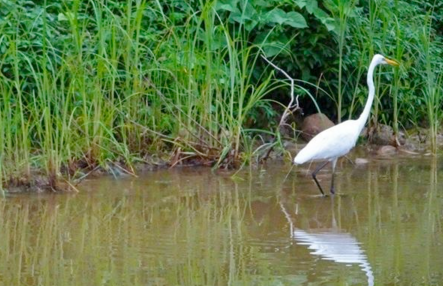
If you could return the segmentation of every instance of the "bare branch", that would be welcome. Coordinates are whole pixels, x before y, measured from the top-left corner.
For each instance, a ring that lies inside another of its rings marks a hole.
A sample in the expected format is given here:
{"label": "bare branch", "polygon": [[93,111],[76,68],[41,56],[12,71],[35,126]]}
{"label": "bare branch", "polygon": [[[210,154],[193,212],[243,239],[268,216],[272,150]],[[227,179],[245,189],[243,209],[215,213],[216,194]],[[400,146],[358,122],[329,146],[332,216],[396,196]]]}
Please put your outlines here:
{"label": "bare branch", "polygon": [[285,71],[278,67],[269,60],[263,55],[260,56],[269,63],[269,64],[282,73],[290,80],[291,84],[291,91],[290,93],[291,99],[282,116],[279,124],[279,128],[284,125],[285,125],[286,119],[290,113],[292,113],[298,109],[299,109],[299,100],[298,102],[299,95],[296,96],[298,97],[294,97],[294,79],[289,76]]}

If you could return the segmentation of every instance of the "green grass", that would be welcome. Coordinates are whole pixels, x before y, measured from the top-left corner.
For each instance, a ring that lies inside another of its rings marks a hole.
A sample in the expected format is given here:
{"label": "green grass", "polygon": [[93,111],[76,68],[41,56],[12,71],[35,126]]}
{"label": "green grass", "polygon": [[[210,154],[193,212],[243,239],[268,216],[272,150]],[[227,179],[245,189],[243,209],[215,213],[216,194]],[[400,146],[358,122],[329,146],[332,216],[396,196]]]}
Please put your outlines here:
{"label": "green grass", "polygon": [[[74,1],[70,7],[66,6],[55,21],[44,11],[29,17],[17,6],[13,11],[25,27],[39,25],[37,31],[8,28],[7,24],[1,28],[15,32],[1,40],[8,41],[0,65],[9,72],[1,74],[0,85],[2,96],[0,102],[2,156],[1,167],[3,183],[29,181],[34,171],[47,175],[49,187],[58,189],[57,180],[64,175],[74,176],[79,171],[99,166],[111,170],[117,161],[131,173],[134,162],[145,162],[148,154],[174,153],[176,158],[170,162],[176,164],[186,159],[194,158],[218,165],[237,165],[241,162],[245,133],[244,124],[259,103],[265,107],[264,96],[282,84],[272,80],[271,73],[261,75],[253,72],[261,50],[260,46],[247,42],[247,31],[240,25],[234,34],[214,10],[214,2],[202,3],[197,11],[188,10],[178,22],[164,14],[161,4],[142,1],[135,4],[129,2],[120,10],[112,10],[101,2],[90,2],[85,8],[81,1]],[[146,18],[146,12],[163,19],[153,27]],[[19,44],[28,41],[34,34],[38,41],[34,46],[24,47]],[[66,33],[62,42],[52,38],[54,32]],[[85,10],[90,10],[87,18]],[[62,24],[62,28],[54,26]]]}
{"label": "green grass", "polygon": [[[426,1],[422,3],[413,3],[406,1],[390,1],[378,0],[359,3],[354,10],[346,20],[346,26],[347,32],[343,35],[338,33],[337,41],[339,58],[334,69],[338,81],[337,88],[338,93],[336,103],[337,109],[341,105],[348,107],[348,117],[352,118],[358,115],[366,100],[367,92],[365,78],[367,67],[373,54],[381,53],[388,57],[397,59],[401,66],[393,72],[380,68],[376,76],[376,98],[371,118],[369,125],[376,125],[380,123],[391,125],[397,137],[400,130],[421,127],[429,128],[429,148],[435,154],[439,151],[436,147],[436,135],[440,130],[439,125],[442,119],[441,110],[441,64],[438,59],[443,44],[441,32],[439,31],[441,15],[440,4],[432,1]],[[340,5],[350,5],[349,1],[340,1],[335,1],[335,13],[340,15]],[[344,93],[340,97],[340,86],[344,86]],[[343,68],[347,71],[342,76],[340,72]],[[346,41],[346,46],[342,46],[342,41]]]}
{"label": "green grass", "polygon": [[[77,178],[98,167],[109,171],[133,173],[135,164],[164,161],[174,165],[184,162],[197,162],[217,167],[224,166],[239,167],[265,152],[268,144],[260,135],[279,138],[277,115],[270,102],[285,104],[289,99],[289,90],[282,75],[272,69],[259,57],[263,53],[300,83],[295,89],[303,108],[310,105],[340,120],[345,117],[352,118],[359,113],[366,99],[365,79],[366,67],[372,55],[381,52],[402,62],[403,67],[394,73],[383,73],[377,77],[378,95],[372,119],[393,125],[396,129],[426,121],[433,135],[432,151],[437,152],[435,140],[441,118],[441,81],[440,64],[435,62],[441,46],[441,36],[437,31],[439,21],[425,21],[426,17],[438,17],[438,3],[417,12],[413,4],[396,1],[394,10],[389,1],[351,2],[341,1],[313,2],[311,6],[298,2],[287,4],[272,0],[266,5],[259,1],[242,2],[138,1],[115,2],[109,1],[73,1],[68,4],[49,0],[39,4],[19,0],[2,3],[0,23],[0,177],[3,186],[30,185],[41,179],[53,190],[62,189],[64,179]],[[316,79],[314,69],[322,71]],[[416,91],[424,91],[423,97]]]}
{"label": "green grass", "polygon": [[434,154],[438,152],[438,146],[437,137],[441,123],[442,115],[441,108],[443,96],[442,89],[442,75],[439,71],[440,64],[438,63],[438,59],[430,52],[434,44],[430,33],[431,19],[426,17],[424,25],[420,34],[422,41],[422,63],[424,67],[425,82],[422,91],[422,97],[424,95],[428,117],[430,144],[431,149]]}

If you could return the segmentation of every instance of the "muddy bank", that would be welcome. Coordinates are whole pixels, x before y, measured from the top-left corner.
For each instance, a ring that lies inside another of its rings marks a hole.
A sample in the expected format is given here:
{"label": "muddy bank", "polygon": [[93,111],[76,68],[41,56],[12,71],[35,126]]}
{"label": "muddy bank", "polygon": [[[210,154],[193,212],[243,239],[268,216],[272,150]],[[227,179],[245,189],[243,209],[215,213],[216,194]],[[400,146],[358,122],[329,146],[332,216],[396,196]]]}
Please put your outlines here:
{"label": "muddy bank", "polygon": [[[136,163],[131,166],[118,162],[111,162],[104,166],[94,165],[89,165],[82,161],[63,167],[58,176],[48,176],[37,170],[32,170],[29,176],[24,176],[11,178],[3,183],[3,189],[5,193],[15,193],[34,192],[38,193],[47,192],[76,192],[80,191],[82,182],[87,179],[96,178],[104,176],[121,177],[126,177],[131,176],[136,177],[141,173],[163,169],[179,167],[212,167],[217,163],[217,159],[200,158],[197,156],[191,157],[187,157],[183,154],[173,154],[160,158],[159,156],[145,157],[145,161]],[[356,150],[351,153],[347,158],[353,158],[352,162],[358,164],[362,162],[367,162],[371,158],[377,157],[385,159],[393,158],[400,156],[432,155],[423,139],[423,136],[415,135],[403,140],[404,144],[400,146],[372,144],[367,142],[356,147]],[[307,144],[303,139],[297,140],[287,140],[283,141],[283,145],[284,149],[279,148],[275,148],[268,154],[266,162],[258,159],[248,162],[253,168],[269,163],[277,161],[283,161],[289,163],[291,158]],[[222,169],[237,169],[241,167],[240,161],[236,165],[232,164],[232,158],[226,158],[220,165]]]}

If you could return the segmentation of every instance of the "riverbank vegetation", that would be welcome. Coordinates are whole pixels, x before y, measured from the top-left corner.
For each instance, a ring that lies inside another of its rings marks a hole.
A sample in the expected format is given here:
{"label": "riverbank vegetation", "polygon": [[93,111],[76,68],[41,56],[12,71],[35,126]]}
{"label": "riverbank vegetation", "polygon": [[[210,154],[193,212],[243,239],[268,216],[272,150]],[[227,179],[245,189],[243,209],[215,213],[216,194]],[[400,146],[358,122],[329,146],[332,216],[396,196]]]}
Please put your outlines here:
{"label": "riverbank vegetation", "polygon": [[[289,100],[290,87],[286,78],[260,57],[265,56],[295,79],[295,93],[305,114],[321,111],[337,122],[356,116],[365,103],[367,92],[365,83],[366,67],[373,54],[381,53],[399,60],[403,66],[397,71],[379,73],[377,80],[377,98],[371,119],[371,125],[380,122],[394,126],[394,130],[422,127],[429,129],[431,149],[437,153],[437,135],[442,117],[441,108],[443,4],[437,1],[301,0],[290,1],[234,0],[202,1],[180,0],[156,1],[55,1],[0,1],[0,179],[3,187],[42,185],[54,190],[61,189],[65,180],[70,186],[93,170],[101,169],[114,173],[133,173],[137,164],[162,164],[198,163],[213,166],[239,166],[267,152],[269,138],[277,138],[272,145],[282,146],[278,125],[278,117]],[[299,134],[294,130],[292,139]]]}

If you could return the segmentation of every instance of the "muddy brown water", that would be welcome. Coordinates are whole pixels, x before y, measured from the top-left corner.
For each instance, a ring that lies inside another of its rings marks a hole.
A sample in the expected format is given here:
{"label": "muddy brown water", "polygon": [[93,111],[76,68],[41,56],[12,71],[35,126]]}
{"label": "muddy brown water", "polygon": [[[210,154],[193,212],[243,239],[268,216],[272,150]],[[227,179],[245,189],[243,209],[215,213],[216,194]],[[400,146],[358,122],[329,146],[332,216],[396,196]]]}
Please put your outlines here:
{"label": "muddy brown water", "polygon": [[[336,185],[339,194],[333,197],[322,198],[307,171],[308,165],[291,169],[288,164],[273,163],[259,169],[243,170],[233,177],[231,172],[213,172],[206,168],[178,168],[141,174],[138,178],[118,178],[106,177],[85,182],[81,187],[82,192],[74,194],[16,195],[0,199],[0,285],[443,285],[443,164],[433,157],[399,155],[394,158],[369,158],[369,163],[354,166],[344,160],[339,163]],[[330,179],[330,169],[318,175],[322,185],[328,190]]]}

